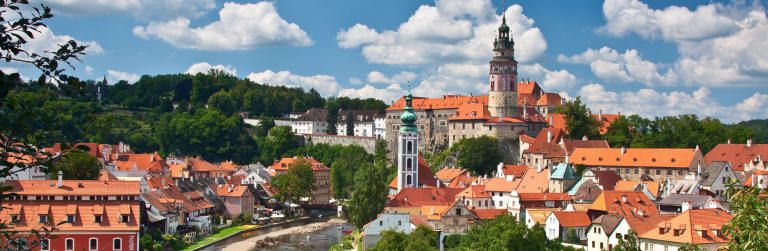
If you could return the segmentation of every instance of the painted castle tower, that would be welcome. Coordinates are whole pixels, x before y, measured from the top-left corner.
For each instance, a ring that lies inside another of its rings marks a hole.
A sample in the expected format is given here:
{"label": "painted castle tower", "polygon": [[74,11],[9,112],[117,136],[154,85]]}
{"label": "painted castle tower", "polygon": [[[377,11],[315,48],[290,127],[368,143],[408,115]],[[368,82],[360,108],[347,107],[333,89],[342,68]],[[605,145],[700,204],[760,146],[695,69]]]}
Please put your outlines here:
{"label": "painted castle tower", "polygon": [[498,36],[494,42],[494,57],[490,62],[490,87],[488,109],[492,117],[499,117],[502,119],[505,117],[518,117],[517,82],[517,62],[514,58],[514,42],[510,36],[510,29],[507,25],[505,15],[504,15],[502,23],[498,29]]}
{"label": "painted castle tower", "polygon": [[412,100],[412,95],[409,91],[405,97],[405,105],[404,110],[400,118],[402,124],[398,132],[398,140],[397,145],[398,157],[398,173],[397,192],[399,193],[403,188],[414,187],[418,187],[418,155],[419,133],[415,124],[418,117],[413,113]]}

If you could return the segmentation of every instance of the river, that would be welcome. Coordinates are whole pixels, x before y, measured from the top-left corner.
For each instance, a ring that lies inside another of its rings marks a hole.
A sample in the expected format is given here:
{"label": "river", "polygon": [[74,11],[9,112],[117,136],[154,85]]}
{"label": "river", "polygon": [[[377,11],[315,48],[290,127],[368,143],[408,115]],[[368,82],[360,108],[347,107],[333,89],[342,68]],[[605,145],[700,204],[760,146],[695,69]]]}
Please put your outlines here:
{"label": "river", "polygon": [[[307,234],[294,234],[286,235],[275,238],[281,244],[265,248],[252,248],[251,251],[272,250],[281,250],[285,251],[292,250],[327,250],[334,245],[340,242],[342,238],[346,235],[339,230],[337,226],[332,226]],[[204,251],[220,251],[231,244],[247,240],[254,237],[272,232],[299,226],[301,226],[316,222],[324,222],[329,220],[336,216],[334,213],[328,213],[328,215],[320,218],[313,218],[309,220],[300,222],[294,222],[272,227],[239,234],[221,242],[201,250]],[[350,224],[345,222],[344,227],[346,229],[350,228]],[[308,234],[311,238],[308,242],[307,238]],[[302,247],[301,242],[305,242]]]}

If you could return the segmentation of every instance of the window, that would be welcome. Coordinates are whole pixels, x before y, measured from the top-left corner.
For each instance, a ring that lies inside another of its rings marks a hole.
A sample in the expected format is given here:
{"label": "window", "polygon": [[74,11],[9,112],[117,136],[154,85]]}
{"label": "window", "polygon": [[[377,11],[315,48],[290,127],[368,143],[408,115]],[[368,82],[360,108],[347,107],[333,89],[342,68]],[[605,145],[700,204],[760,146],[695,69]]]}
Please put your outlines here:
{"label": "window", "polygon": [[40,241],[41,249],[42,251],[46,251],[50,250],[50,240],[48,239],[44,239]]}
{"label": "window", "polygon": [[121,238],[116,238],[114,239],[113,240],[113,249],[116,250],[121,250],[122,244],[121,246],[122,242]]}
{"label": "window", "polygon": [[401,221],[398,221],[398,226],[400,226],[401,225]]}
{"label": "window", "polygon": [[630,173],[630,169],[625,169],[625,174],[629,174]]}
{"label": "window", "polygon": [[639,174],[639,169],[635,169],[635,174]]}
{"label": "window", "polygon": [[592,248],[595,248],[595,241],[592,241]]}
{"label": "window", "polygon": [[74,239],[69,238],[65,240],[65,250],[69,251],[73,251],[74,249]]}
{"label": "window", "polygon": [[89,240],[89,250],[97,250],[98,248],[98,240],[96,238],[92,238],[90,239]]}
{"label": "window", "polygon": [[621,240],[622,239],[622,235],[620,233],[616,233],[615,236],[618,240]]}
{"label": "window", "polygon": [[722,182],[725,183],[727,182],[727,177],[722,177]]}
{"label": "window", "polygon": [[461,213],[461,209],[459,208],[457,208],[456,211],[456,215],[463,215]]}
{"label": "window", "polygon": [[67,218],[67,222],[72,223],[76,222],[75,221],[75,216],[73,215],[68,215]]}
{"label": "window", "polygon": [[20,220],[20,215],[16,214],[17,215],[12,215],[11,217],[11,221],[14,223],[18,223]]}
{"label": "window", "polygon": [[129,221],[129,216],[127,215],[124,215],[120,216],[120,218],[121,222],[126,223],[130,222]]}
{"label": "window", "polygon": [[502,207],[502,201],[498,201],[498,206],[501,207]]}
{"label": "window", "polygon": [[645,172],[646,175],[649,175],[650,174],[650,170],[648,169],[646,169]]}
{"label": "window", "polygon": [[656,175],[661,175],[661,170],[656,170]]}
{"label": "window", "polygon": [[667,170],[667,175],[672,175],[672,170]]}
{"label": "window", "polygon": [[39,223],[43,223],[47,222],[47,216],[43,215],[41,216],[39,216]]}
{"label": "window", "polygon": [[600,247],[601,251],[603,248],[603,244],[604,243],[600,242]]}
{"label": "window", "polygon": [[683,175],[683,170],[678,170],[678,175]]}
{"label": "window", "polygon": [[383,221],[378,222],[380,223],[380,226],[383,226]]}

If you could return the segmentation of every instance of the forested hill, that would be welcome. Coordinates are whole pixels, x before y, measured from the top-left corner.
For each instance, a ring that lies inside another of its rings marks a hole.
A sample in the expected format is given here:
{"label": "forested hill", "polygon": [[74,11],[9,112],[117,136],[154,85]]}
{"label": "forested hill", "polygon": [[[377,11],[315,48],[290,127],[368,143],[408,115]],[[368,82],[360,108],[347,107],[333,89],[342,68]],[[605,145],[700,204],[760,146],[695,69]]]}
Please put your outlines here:
{"label": "forested hill", "polygon": [[753,119],[755,120],[744,121],[737,123],[736,126],[744,126],[754,131],[754,138],[755,142],[764,142],[768,143],[768,119]]}
{"label": "forested hill", "polygon": [[[35,82],[18,84],[9,95],[23,96],[34,101],[32,106],[39,119],[32,127],[51,127],[54,131],[44,140],[46,146],[81,138],[86,142],[116,144],[121,141],[129,143],[134,151],[144,153],[158,151],[161,155],[194,156],[199,155],[210,161],[234,160],[238,165],[260,161],[268,163],[297,147],[295,138],[288,128],[274,128],[273,119],[282,117],[283,112],[303,112],[310,108],[357,109],[377,109],[382,111],[388,107],[383,101],[374,99],[352,99],[345,97],[322,97],[315,89],[305,90],[299,87],[272,86],[256,83],[246,79],[241,79],[222,71],[212,70],[207,73],[143,76],[135,83],[125,82],[107,83],[106,79],[80,81],[86,92],[65,99],[62,91],[50,84],[39,85]],[[244,123],[238,112],[249,111],[249,118],[263,118],[263,125],[255,128]],[[179,109],[174,110],[173,103],[179,103]],[[100,94],[101,102],[97,98]]]}

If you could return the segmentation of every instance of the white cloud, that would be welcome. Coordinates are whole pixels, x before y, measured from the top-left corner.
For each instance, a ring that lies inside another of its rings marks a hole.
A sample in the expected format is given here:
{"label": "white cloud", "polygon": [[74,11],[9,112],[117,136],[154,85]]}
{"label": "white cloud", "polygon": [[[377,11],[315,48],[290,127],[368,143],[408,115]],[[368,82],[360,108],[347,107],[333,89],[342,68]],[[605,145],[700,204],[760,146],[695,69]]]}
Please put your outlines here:
{"label": "white cloud", "polygon": [[400,85],[396,84],[393,84],[385,88],[378,89],[370,85],[366,85],[360,89],[356,89],[352,88],[340,90],[338,96],[341,96],[353,98],[362,98],[360,99],[375,98],[381,100],[390,105],[392,101],[396,101],[405,94],[406,90],[402,89]]}
{"label": "white cloud", "polygon": [[611,83],[625,83],[637,81],[650,86],[662,85],[666,86],[675,85],[679,80],[679,76],[672,68],[668,68],[666,73],[660,74],[661,68],[667,68],[658,64],[642,59],[636,49],[626,50],[623,55],[608,47],[604,47],[598,50],[588,48],[585,52],[568,57],[562,54],[558,55],[558,62],[573,63],[590,64],[591,69],[594,74],[605,81]]}
{"label": "white cloud", "polygon": [[427,77],[417,86],[413,85],[412,92],[415,96],[432,97],[440,97],[446,94],[462,94],[473,93],[477,95],[488,92],[489,88],[488,72],[488,68],[487,64],[471,62],[472,63],[452,64],[447,64],[440,66],[433,70],[429,70],[424,73]]}
{"label": "white cloud", "polygon": [[353,77],[349,79],[349,82],[354,85],[359,85],[363,83],[359,78],[358,78]]}
{"label": "white cloud", "polygon": [[138,26],[133,29],[133,34],[145,39],[155,37],[163,40],[178,48],[184,48],[211,51],[247,50],[268,47],[297,46],[309,46],[315,43],[296,23],[289,23],[281,18],[272,2],[261,2],[254,4],[240,4],[229,2],[219,11],[220,20],[203,27],[191,28],[189,19],[182,17],[166,22],[152,22],[145,27]]}
{"label": "white cloud", "polygon": [[40,2],[51,8],[54,12],[78,16],[129,14],[141,20],[171,18],[180,17],[178,16],[193,18],[199,17],[205,14],[206,12],[216,8],[215,0],[32,0],[35,2]]}
{"label": "white cloud", "polygon": [[322,96],[334,95],[342,88],[336,81],[334,76],[324,75],[317,75],[309,77],[307,76],[294,75],[287,71],[281,71],[276,73],[270,70],[267,70],[259,73],[251,73],[246,77],[252,81],[263,84],[267,84],[275,86],[283,85],[289,87],[301,87],[306,91],[313,88],[319,92]]}
{"label": "white cloud", "polygon": [[215,66],[213,66],[206,62],[199,62],[201,63],[196,63],[191,66],[185,73],[189,74],[194,75],[198,73],[206,73],[211,69],[217,69],[231,74],[237,76],[236,72],[236,68],[229,66],[231,65],[224,66],[220,64]]}
{"label": "white cloud", "polygon": [[606,0],[603,5],[603,10],[605,17],[606,25],[597,29],[597,32],[615,36],[624,36],[633,32],[645,38],[656,39],[663,39],[669,41],[692,40],[701,40],[728,35],[739,30],[736,21],[723,12],[733,8],[729,6],[725,6],[719,3],[712,3],[708,5],[698,6],[696,10],[692,11],[685,7],[671,6],[663,10],[655,10],[650,8],[645,4],[637,0]]}
{"label": "white cloud", "polygon": [[392,77],[388,77],[382,73],[377,71],[371,71],[367,76],[367,82],[372,83],[395,84],[404,84],[408,81],[414,80],[417,76],[415,73],[404,71],[398,74],[393,75]]}
{"label": "white cloud", "polygon": [[540,80],[540,84],[543,89],[548,92],[561,91],[567,91],[576,88],[581,81],[564,69],[559,71],[552,71],[545,68],[537,63],[532,65],[523,65],[518,68],[521,77],[524,76],[530,79],[532,77],[536,80]]}
{"label": "white cloud", "polygon": [[[340,48],[353,48],[362,47],[362,53],[368,62],[381,64],[437,66],[447,63],[464,63],[469,61],[484,60],[492,57],[494,34],[502,20],[501,16],[495,14],[495,10],[488,0],[463,1],[457,0],[437,0],[435,6],[422,6],[405,22],[400,25],[397,30],[383,30],[379,32],[362,24],[357,24],[347,29],[339,31],[336,38]],[[511,35],[515,42],[516,58],[519,62],[526,63],[534,62],[544,57],[547,44],[540,30],[532,26],[534,21],[522,14],[522,7],[513,4],[507,11],[507,23],[511,29]]]}
{"label": "white cloud", "polygon": [[53,52],[59,51],[60,45],[65,45],[71,40],[75,40],[78,45],[84,45],[89,47],[84,52],[88,55],[94,55],[103,54],[104,51],[99,44],[94,41],[85,41],[85,42],[77,40],[70,36],[66,35],[56,35],[47,27],[38,27],[39,33],[32,31],[34,35],[34,39],[28,39],[26,44],[22,47],[31,54],[36,53],[43,56],[53,55],[44,51]]}
{"label": "white cloud", "polygon": [[641,89],[636,92],[625,91],[620,93],[608,91],[600,84],[590,84],[584,86],[578,91],[578,95],[586,102],[593,112],[602,109],[604,113],[610,113],[615,114],[619,112],[625,115],[637,114],[644,117],[669,116],[684,114],[696,114],[701,117],[716,117],[727,123],[764,117],[768,116],[768,95],[757,93],[742,102],[730,107],[722,106],[711,96],[711,91],[706,87],[701,87],[695,91],[688,93],[677,91],[660,93],[652,89]]}
{"label": "white cloud", "polygon": [[93,73],[93,68],[91,66],[87,65],[85,71],[86,75],[92,75]]}
{"label": "white cloud", "polygon": [[139,74],[134,73],[120,72],[118,71],[108,70],[108,76],[107,74],[108,83],[110,83],[114,84],[120,81],[121,80],[125,80],[131,84],[136,82],[141,78]]}

